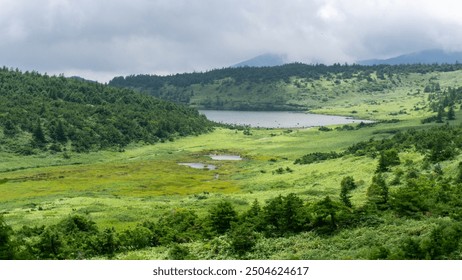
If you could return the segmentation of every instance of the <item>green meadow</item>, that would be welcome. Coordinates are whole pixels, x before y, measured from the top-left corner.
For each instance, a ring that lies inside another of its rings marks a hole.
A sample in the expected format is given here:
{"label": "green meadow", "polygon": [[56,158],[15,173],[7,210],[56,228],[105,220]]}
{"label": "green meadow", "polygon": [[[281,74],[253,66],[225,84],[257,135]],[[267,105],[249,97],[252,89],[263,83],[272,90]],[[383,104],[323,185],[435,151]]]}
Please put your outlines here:
{"label": "green meadow", "polygon": [[[310,151],[321,151],[340,150],[360,139],[365,140],[371,136],[364,130],[356,133],[336,132],[323,133],[314,128],[291,131],[277,130],[252,130],[252,136],[246,136],[241,131],[218,128],[213,132],[205,135],[182,138],[173,142],[141,147],[130,147],[124,152],[106,152],[72,155],[71,159],[56,159],[52,156],[24,158],[20,161],[12,157],[10,162],[2,162],[0,198],[5,217],[13,227],[19,227],[25,224],[32,225],[53,224],[64,216],[74,212],[88,214],[99,224],[124,229],[145,219],[154,217],[172,208],[183,207],[192,208],[200,212],[206,210],[208,205],[225,196],[238,200],[240,205],[247,205],[256,198],[271,197],[280,193],[297,192],[318,194],[335,193],[338,185],[327,178],[323,178],[325,173],[339,172],[338,176],[350,172],[338,170],[346,161],[356,165],[368,165],[367,160],[345,159],[320,164],[315,167],[295,166],[292,161]],[[238,154],[245,158],[241,161],[214,161],[208,155],[212,153]],[[179,165],[183,162],[197,162],[216,165],[217,170],[201,170]],[[289,174],[271,174],[279,167],[290,167],[294,171]],[[208,199],[197,199],[205,193]],[[368,176],[366,169],[363,177]]]}
{"label": "green meadow", "polygon": [[[101,229],[112,228],[119,232],[132,229],[144,221],[158,221],[163,215],[182,209],[192,210],[200,217],[207,217],[209,209],[221,201],[231,202],[238,213],[246,212],[256,199],[262,204],[276,197],[294,194],[311,206],[327,196],[339,201],[341,180],[348,176],[353,177],[357,187],[350,192],[351,204],[357,209],[367,204],[369,187],[377,170],[378,158],[360,154],[347,154],[338,158],[307,164],[294,164],[295,160],[310,153],[342,152],[358,142],[390,138],[400,131],[417,130],[445,125],[456,126],[462,122],[462,112],[457,108],[455,119],[439,123],[432,122],[423,124],[421,120],[436,115],[430,109],[429,94],[422,90],[430,79],[438,79],[442,88],[457,87],[461,71],[443,73],[413,74],[407,76],[401,87],[374,94],[349,93],[347,98],[336,98],[311,113],[344,115],[378,121],[373,125],[346,129],[341,125],[335,125],[321,131],[318,127],[299,129],[250,129],[250,133],[234,128],[217,127],[211,132],[195,136],[187,136],[153,144],[130,144],[121,151],[111,150],[83,153],[53,153],[49,151],[27,156],[0,152],[0,211],[6,223],[14,230],[19,230],[25,225],[30,227],[56,225],[65,218],[76,214],[88,217]],[[410,236],[428,236],[439,223],[447,218],[409,219],[386,212],[375,221],[365,223],[374,225],[342,229],[332,235],[323,236],[314,231],[310,231],[271,238],[260,236],[253,248],[243,258],[262,259],[354,259],[381,258],[386,243],[389,248],[399,247]],[[205,259],[236,258],[225,235],[203,241],[195,240],[182,245],[194,258]],[[425,174],[433,174],[423,154],[414,149],[407,149],[399,152],[400,165],[385,174],[385,179],[388,183],[400,172],[417,168]],[[163,245],[116,254],[110,257],[124,259],[158,259],[171,258],[170,248]],[[437,164],[447,178],[456,177],[462,156],[457,155],[452,159]],[[239,161],[219,161],[211,159],[210,154],[225,154],[240,155],[243,159]],[[207,165],[215,165],[216,169],[195,169],[178,163],[201,163]],[[314,87],[332,89],[332,81],[319,80]],[[404,186],[402,182],[390,186],[391,192]],[[404,258],[398,254],[395,258]]]}
{"label": "green meadow", "polygon": [[[281,194],[296,193],[308,200],[314,200],[326,195],[337,195],[341,178],[351,174],[362,184],[354,193],[353,202],[362,203],[366,191],[377,161],[370,158],[349,156],[311,165],[293,165],[294,160],[310,152],[340,151],[357,142],[373,138],[387,137],[388,129],[404,129],[420,125],[414,119],[396,124],[381,124],[352,131],[320,131],[316,128],[291,130],[271,129],[251,129],[251,135],[244,135],[241,131],[217,127],[213,132],[199,136],[190,136],[170,142],[146,146],[129,146],[124,153],[106,151],[84,154],[73,154],[68,159],[50,154],[25,157],[9,156],[2,157],[1,170],[0,200],[2,204],[2,213],[13,228],[29,225],[54,224],[64,216],[74,213],[88,214],[101,226],[113,226],[121,229],[129,227],[145,219],[155,218],[164,211],[177,207],[193,209],[203,213],[210,204],[224,197],[230,198],[245,208],[255,199],[264,200]],[[243,156],[243,161],[214,161],[208,155],[213,153],[236,154]],[[201,170],[179,165],[184,162],[195,162],[217,165],[217,170]],[[273,172],[280,167],[294,170],[280,175]],[[417,155],[405,154],[404,158],[419,159]]]}

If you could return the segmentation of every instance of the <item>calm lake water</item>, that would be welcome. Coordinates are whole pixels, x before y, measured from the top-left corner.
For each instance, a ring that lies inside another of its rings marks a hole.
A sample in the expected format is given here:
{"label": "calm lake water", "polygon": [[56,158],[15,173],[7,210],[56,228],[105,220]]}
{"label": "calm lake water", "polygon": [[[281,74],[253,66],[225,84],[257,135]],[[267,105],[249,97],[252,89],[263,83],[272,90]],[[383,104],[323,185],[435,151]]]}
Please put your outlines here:
{"label": "calm lake water", "polygon": [[221,123],[240,125],[248,125],[252,127],[271,128],[298,128],[329,125],[357,123],[362,122],[368,123],[371,121],[359,120],[347,117],[326,115],[312,114],[301,112],[271,111],[230,111],[208,110],[200,110],[199,112],[205,115],[210,120]]}

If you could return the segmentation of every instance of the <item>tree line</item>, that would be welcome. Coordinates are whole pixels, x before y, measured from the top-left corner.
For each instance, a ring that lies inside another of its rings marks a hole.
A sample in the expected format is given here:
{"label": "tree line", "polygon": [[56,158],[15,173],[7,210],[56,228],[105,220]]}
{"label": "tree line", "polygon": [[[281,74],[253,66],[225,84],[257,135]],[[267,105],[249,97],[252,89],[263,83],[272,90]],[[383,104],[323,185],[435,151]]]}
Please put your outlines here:
{"label": "tree line", "polygon": [[204,72],[187,73],[163,76],[144,74],[115,77],[108,83],[112,86],[135,89],[168,101],[211,109],[260,110],[301,110],[309,108],[306,104],[289,99],[291,90],[294,86],[299,93],[295,100],[306,99],[306,93],[310,93],[309,98],[319,99],[325,102],[329,100],[324,89],[317,93],[313,82],[323,79],[331,81],[338,89],[333,93],[337,96],[343,92],[340,85],[352,79],[358,87],[353,90],[363,93],[380,92],[391,89],[399,85],[402,77],[411,73],[449,72],[462,69],[462,64],[438,64],[428,65],[424,64],[402,65],[379,65],[371,66],[340,64],[327,65],[321,64],[310,65],[299,63],[292,63],[287,65],[268,67],[246,67],[217,69]]}
{"label": "tree line", "polygon": [[209,84],[215,81],[230,78],[240,85],[245,82],[256,83],[280,81],[288,81],[293,77],[307,78],[315,80],[328,76],[340,74],[344,78],[350,78],[356,75],[363,75],[365,79],[372,73],[377,72],[378,79],[385,79],[385,76],[389,76],[413,73],[447,72],[461,70],[462,64],[420,64],[398,65],[381,65],[367,66],[355,64],[341,64],[337,63],[332,65],[316,64],[312,65],[300,63],[291,63],[280,66],[264,67],[232,67],[212,70],[204,72],[198,72],[178,74],[164,76],[144,74],[114,77],[108,84],[119,87],[126,87],[140,89],[145,89],[158,90],[166,85],[171,85],[177,87],[187,87],[196,84]]}

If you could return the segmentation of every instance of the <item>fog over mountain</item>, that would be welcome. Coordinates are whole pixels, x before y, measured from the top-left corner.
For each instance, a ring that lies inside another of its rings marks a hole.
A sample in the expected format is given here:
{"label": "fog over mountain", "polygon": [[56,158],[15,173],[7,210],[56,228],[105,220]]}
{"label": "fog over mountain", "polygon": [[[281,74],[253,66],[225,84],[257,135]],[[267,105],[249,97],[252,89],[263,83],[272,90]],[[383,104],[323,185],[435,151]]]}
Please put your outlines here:
{"label": "fog over mountain", "polygon": [[374,59],[358,61],[358,64],[365,65],[371,65],[388,64],[392,65],[403,64],[413,64],[417,63],[426,64],[431,64],[436,63],[441,64],[445,63],[449,64],[460,63],[462,62],[462,52],[454,52],[446,51],[439,49],[433,49],[431,50],[425,50],[408,54],[406,54],[386,59]]}
{"label": "fog over mountain", "polygon": [[252,67],[256,67],[275,66],[279,66],[284,64],[288,62],[285,55],[275,54],[264,54],[257,56],[247,60],[243,61],[232,66],[233,67],[246,67],[244,66]]}

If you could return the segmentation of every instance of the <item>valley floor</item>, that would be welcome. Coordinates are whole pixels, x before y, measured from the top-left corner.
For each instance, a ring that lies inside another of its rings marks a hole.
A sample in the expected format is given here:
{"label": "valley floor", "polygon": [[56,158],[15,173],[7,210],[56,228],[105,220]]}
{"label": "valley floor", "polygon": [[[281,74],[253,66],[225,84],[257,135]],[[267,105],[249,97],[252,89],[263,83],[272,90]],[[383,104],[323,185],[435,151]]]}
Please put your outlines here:
{"label": "valley floor", "polygon": [[[262,203],[280,195],[296,194],[306,203],[313,203],[326,196],[339,197],[341,180],[346,176],[353,176],[358,186],[351,194],[351,202],[356,208],[366,203],[366,193],[377,165],[377,160],[369,157],[348,155],[340,158],[307,165],[295,165],[294,160],[308,153],[334,151],[339,153],[356,142],[389,137],[390,131],[422,126],[417,120],[409,120],[391,124],[386,123],[354,130],[346,130],[321,131],[316,128],[294,130],[252,129],[250,135],[238,130],[219,128],[208,134],[183,138],[175,141],[148,146],[131,146],[123,153],[106,151],[86,154],[75,154],[66,159],[55,155],[39,155],[22,158],[4,154],[0,169],[0,195],[1,211],[6,222],[16,230],[24,226],[54,225],[69,215],[81,214],[91,218],[101,228],[113,228],[119,231],[130,229],[147,220],[155,220],[160,216],[174,209],[186,209],[195,211],[199,216],[205,216],[209,208],[225,199],[233,204],[238,212],[246,211],[256,199]],[[436,220],[410,220],[390,216],[376,226],[344,230],[333,236],[323,237],[314,232],[276,238],[260,238],[254,250],[246,258],[263,259],[355,259],[374,258],[381,245],[388,242],[399,244],[407,233],[418,232],[424,234],[435,228]],[[198,258],[235,258],[224,240],[214,239],[209,242],[194,242],[187,245],[191,254]],[[168,258],[165,246],[137,251],[131,251],[114,257],[123,259]],[[228,154],[239,155],[244,159],[240,161],[215,161],[210,158],[209,154]],[[404,152],[400,154],[401,162],[420,163],[423,159],[419,153]],[[192,162],[217,165],[217,170],[191,168],[178,163]],[[456,173],[457,161],[442,163],[444,173]],[[210,247],[216,246],[212,254]]]}

